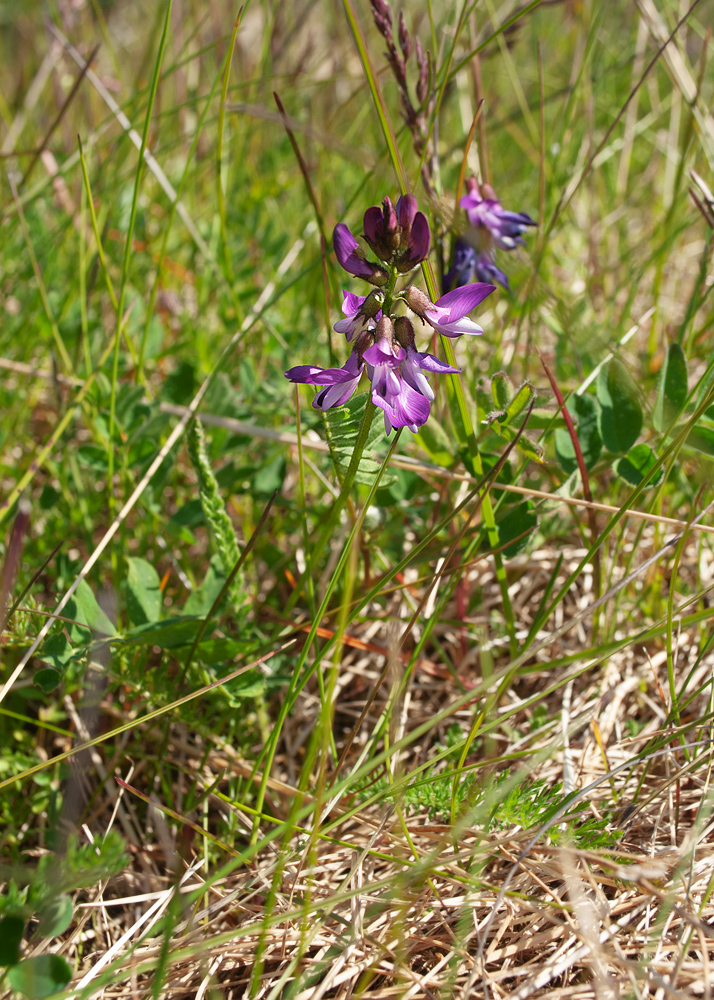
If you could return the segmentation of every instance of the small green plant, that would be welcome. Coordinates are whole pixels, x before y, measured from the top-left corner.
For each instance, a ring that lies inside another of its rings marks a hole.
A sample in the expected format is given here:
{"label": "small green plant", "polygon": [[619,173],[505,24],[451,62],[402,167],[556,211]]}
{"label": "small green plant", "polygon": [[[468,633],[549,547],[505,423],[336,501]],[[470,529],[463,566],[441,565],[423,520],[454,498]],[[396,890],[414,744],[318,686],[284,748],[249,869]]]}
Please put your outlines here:
{"label": "small green plant", "polygon": [[35,869],[13,867],[0,871],[0,877],[7,882],[5,893],[0,899],[0,970],[11,988],[32,1000],[42,1000],[66,987],[72,976],[72,968],[62,955],[48,953],[22,958],[23,938],[34,945],[41,938],[52,938],[63,934],[73,921],[73,906],[71,893],[110,877],[123,869],[127,863],[123,841],[117,833],[112,831],[98,844],[79,845],[76,835],[69,836],[64,856],[48,854],[41,857]]}

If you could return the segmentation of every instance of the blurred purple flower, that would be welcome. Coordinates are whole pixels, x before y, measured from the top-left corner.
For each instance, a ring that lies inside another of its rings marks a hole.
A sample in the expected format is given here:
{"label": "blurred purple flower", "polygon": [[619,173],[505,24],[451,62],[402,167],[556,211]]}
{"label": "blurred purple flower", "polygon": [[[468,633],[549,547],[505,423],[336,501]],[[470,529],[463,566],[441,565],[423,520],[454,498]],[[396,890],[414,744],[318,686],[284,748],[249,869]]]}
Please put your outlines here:
{"label": "blurred purple flower", "polygon": [[500,249],[508,251],[525,242],[523,236],[529,226],[538,225],[527,213],[519,213],[505,210],[489,185],[483,185],[480,193],[476,183],[472,180],[469,191],[460,201],[460,206],[466,210],[470,225],[478,230],[487,232],[490,239],[482,242],[487,248],[490,242]]}
{"label": "blurred purple flower", "polygon": [[443,291],[447,292],[470,283],[475,279],[480,282],[493,283],[497,282],[510,291],[510,286],[506,275],[494,262],[488,252],[478,253],[464,238],[457,238],[455,245],[453,264],[443,280]]}

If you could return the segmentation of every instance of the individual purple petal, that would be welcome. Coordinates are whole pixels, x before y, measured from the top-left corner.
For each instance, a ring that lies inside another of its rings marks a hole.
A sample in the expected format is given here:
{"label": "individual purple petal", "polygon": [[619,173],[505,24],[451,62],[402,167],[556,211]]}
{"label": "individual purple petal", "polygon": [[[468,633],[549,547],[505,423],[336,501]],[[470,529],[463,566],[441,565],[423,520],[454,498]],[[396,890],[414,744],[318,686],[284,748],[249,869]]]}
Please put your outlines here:
{"label": "individual purple petal", "polygon": [[456,374],[460,372],[460,369],[454,367],[428,353],[423,353],[419,352],[420,366],[423,370],[441,374]]}
{"label": "individual purple petal", "polygon": [[359,381],[359,377],[349,380],[345,383],[341,385],[334,385],[324,389],[315,396],[312,403],[313,408],[325,410],[341,405],[347,401],[353,394]]}
{"label": "individual purple petal", "polygon": [[397,212],[401,228],[410,231],[417,213],[418,204],[416,198],[413,194],[409,193],[400,197],[397,203]]}
{"label": "individual purple petal", "polygon": [[419,262],[427,257],[430,249],[430,229],[426,216],[421,212],[417,212],[413,221],[409,242],[409,260],[415,263]]}
{"label": "individual purple petal", "polygon": [[451,323],[465,316],[470,312],[495,290],[495,286],[483,283],[477,282],[453,290],[440,297],[435,304],[438,309],[446,311],[446,321]]}
{"label": "individual purple petal", "polygon": [[382,339],[371,346],[364,352],[363,357],[366,362],[374,366],[383,365],[397,366],[406,355],[405,351],[401,348],[394,347],[390,347],[386,340]]}
{"label": "individual purple petal", "polygon": [[348,272],[358,277],[371,278],[375,269],[360,254],[359,245],[346,224],[338,223],[335,227],[333,235],[333,245],[339,264]]}
{"label": "individual purple petal", "polygon": [[363,221],[363,229],[365,237],[369,243],[377,243],[381,238],[383,234],[383,222],[382,211],[378,206],[374,206],[367,209],[364,214]]}
{"label": "individual purple petal", "polygon": [[346,371],[345,368],[325,369],[313,366],[296,366],[285,372],[285,377],[295,383],[318,385],[333,385],[346,382],[355,377],[354,373]]}
{"label": "individual purple petal", "polygon": [[416,434],[418,427],[423,425],[428,419],[430,412],[430,402],[420,393],[405,383],[402,391],[397,398],[394,406],[397,422],[392,421],[395,427],[406,426]]}

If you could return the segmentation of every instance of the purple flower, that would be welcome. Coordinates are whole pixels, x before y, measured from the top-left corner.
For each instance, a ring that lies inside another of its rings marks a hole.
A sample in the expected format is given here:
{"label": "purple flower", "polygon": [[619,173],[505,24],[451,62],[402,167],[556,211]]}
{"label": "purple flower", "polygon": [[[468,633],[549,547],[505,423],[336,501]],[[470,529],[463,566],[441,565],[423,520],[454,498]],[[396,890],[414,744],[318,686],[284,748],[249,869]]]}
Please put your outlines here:
{"label": "purple flower", "polygon": [[454,338],[465,334],[476,335],[484,334],[482,327],[470,320],[467,314],[471,311],[496,289],[494,285],[479,282],[456,288],[442,296],[434,304],[422,293],[413,287],[408,288],[404,296],[410,308],[442,335]]}
{"label": "purple flower", "polygon": [[459,237],[456,241],[452,266],[443,279],[443,290],[447,292],[472,282],[476,279],[480,282],[492,283],[499,282],[505,289],[510,290],[508,279],[504,272],[496,266],[491,255],[487,252],[478,253],[467,241]]}
{"label": "purple flower", "polygon": [[335,227],[333,234],[333,245],[338,261],[344,270],[358,277],[361,277],[377,285],[387,284],[388,274],[379,265],[373,264],[366,260],[362,250],[346,224],[338,223]]}
{"label": "purple flower", "polygon": [[[378,304],[377,295],[382,293],[373,292],[371,296],[360,296],[343,290],[343,297],[342,310],[346,318],[337,322],[333,328],[336,332],[345,334],[347,341],[352,342],[362,331],[374,328],[377,320],[381,317],[381,310],[376,309]],[[365,309],[364,305],[368,298],[373,300]]]}
{"label": "purple flower", "polygon": [[518,244],[524,244],[523,234],[529,226],[538,225],[527,213],[520,213],[504,210],[490,185],[484,185],[480,194],[476,183],[472,181],[469,192],[460,201],[460,206],[466,210],[470,225],[479,231],[480,236],[488,235],[487,241],[479,240],[481,244],[485,241],[487,249],[490,243],[503,250],[514,250]]}
{"label": "purple flower", "polygon": [[457,374],[460,370],[449,365],[430,354],[425,352],[418,352],[415,348],[409,347],[405,350],[407,355],[401,366],[401,373],[405,381],[415,390],[419,392],[430,401],[434,399],[434,393],[423,371],[432,372],[439,374]]}
{"label": "purple flower", "polygon": [[372,400],[384,411],[385,430],[388,436],[393,428],[406,427],[414,433],[427,421],[430,411],[430,401],[434,399],[434,394],[423,371],[442,373],[455,373],[459,370],[426,353],[420,353],[412,346],[403,347],[392,340],[392,323],[388,320],[382,320],[378,327],[381,337],[363,353],[372,385]]}
{"label": "purple flower", "polygon": [[364,364],[359,355],[358,351],[354,350],[345,364],[342,368],[324,369],[314,366],[296,366],[285,372],[285,377],[294,383],[317,385],[325,387],[314,397],[312,404],[313,408],[325,410],[344,404],[353,394],[360,379]]}

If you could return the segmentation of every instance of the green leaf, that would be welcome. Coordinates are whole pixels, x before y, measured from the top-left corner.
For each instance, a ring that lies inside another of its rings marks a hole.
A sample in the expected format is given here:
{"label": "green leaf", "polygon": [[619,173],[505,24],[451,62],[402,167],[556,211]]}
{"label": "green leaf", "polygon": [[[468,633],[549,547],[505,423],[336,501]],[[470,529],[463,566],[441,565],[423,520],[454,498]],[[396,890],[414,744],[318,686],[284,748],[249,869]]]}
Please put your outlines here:
{"label": "green leaf", "polygon": [[93,637],[90,630],[97,632],[104,636],[111,636],[116,634],[116,629],[110,620],[98,604],[88,583],[83,579],[79,584],[73,596],[66,606],[66,616],[84,624],[90,628],[81,628],[75,625],[68,626],[69,634],[73,641],[80,643],[88,643]]}
{"label": "green leaf", "polygon": [[41,1000],[58,992],[65,988],[72,978],[72,968],[62,956],[54,954],[45,954],[26,959],[15,965],[8,971],[8,979],[12,988],[17,991],[22,993],[31,1000]]}
{"label": "green leaf", "polygon": [[189,596],[184,606],[183,611],[185,615],[194,616],[205,618],[218,596],[226,580],[227,576],[223,568],[222,560],[219,555],[214,555],[211,559],[203,581]]}
{"label": "green leaf", "polygon": [[45,694],[49,693],[57,688],[61,682],[62,678],[61,673],[52,667],[42,668],[34,673],[33,680],[34,685],[40,688]]}
{"label": "green leaf", "polygon": [[108,466],[106,449],[97,445],[88,444],[80,446],[77,450],[77,459],[80,465],[98,472],[106,474]]}
{"label": "green leaf", "polygon": [[[528,542],[528,535],[537,527],[537,516],[533,510],[533,505],[529,500],[514,506],[505,517],[498,521],[496,526],[499,539],[499,546],[506,546],[502,551],[503,556],[512,557],[522,550]],[[513,539],[518,539],[510,545],[506,544]]]}
{"label": "green leaf", "polygon": [[[46,639],[36,654],[38,659],[49,663],[58,671],[63,672],[75,653],[73,648],[68,641],[65,635],[61,633],[57,633]],[[89,633],[85,631],[85,641],[88,637]]]}
{"label": "green leaf", "polygon": [[552,430],[566,427],[565,419],[560,412],[543,408],[534,408],[531,412],[527,426],[529,430]]}
{"label": "green leaf", "polygon": [[[648,445],[641,443],[635,447],[626,455],[616,460],[613,464],[613,469],[618,476],[632,486],[638,486],[647,474],[657,463],[657,459],[653,451]],[[648,488],[659,485],[662,481],[664,473],[661,467],[653,479],[649,481]]]}
{"label": "green leaf", "polygon": [[[591,469],[599,458],[602,448],[602,440],[598,427],[598,403],[592,395],[584,394],[582,396],[574,395],[569,398],[566,407],[577,423],[577,435],[586,468]],[[577,467],[576,453],[569,433],[567,429],[558,429],[555,434],[555,450],[559,462],[566,473],[571,474]]]}
{"label": "green leaf", "polygon": [[692,429],[685,442],[687,447],[692,448],[709,456],[714,456],[714,428],[704,424],[699,424]]}
{"label": "green leaf", "polygon": [[512,381],[505,372],[496,372],[491,379],[491,390],[494,403],[496,409],[506,411],[514,398],[514,387]]}
{"label": "green leaf", "polygon": [[202,618],[195,616],[178,616],[160,622],[148,623],[134,627],[126,633],[123,638],[124,643],[147,645],[156,645],[163,649],[169,649],[191,643],[195,637],[202,623]]}
{"label": "green leaf", "polygon": [[511,402],[506,409],[506,421],[510,423],[528,406],[535,397],[536,393],[534,388],[528,381],[524,381],[517,391]]}
{"label": "green leaf", "polygon": [[39,924],[36,932],[45,937],[52,937],[63,933],[71,922],[73,914],[72,898],[66,894],[60,894],[47,900],[39,911]]}
{"label": "green leaf", "polygon": [[[543,463],[544,449],[525,432],[519,436],[516,446],[527,458]],[[507,440],[512,441],[516,438],[518,432],[516,428],[506,424],[500,424],[496,422],[491,427]]]}
{"label": "green leaf", "polygon": [[[330,409],[324,413],[326,433],[332,455],[342,476],[347,472],[358,435],[363,416],[368,394],[362,393],[353,397],[343,406]],[[373,420],[364,450],[355,479],[357,483],[371,485],[381,465],[381,458],[373,455],[372,450],[378,444],[383,445],[384,439],[383,425],[378,413]],[[389,486],[395,481],[395,476],[385,474],[379,483],[382,488]]]}
{"label": "green leaf", "polygon": [[269,496],[276,490],[281,488],[286,474],[286,462],[285,457],[281,454],[264,464],[256,473],[253,478],[252,486],[254,494],[264,497]]}
{"label": "green leaf", "polygon": [[128,571],[126,581],[126,600],[129,617],[133,624],[137,625],[156,621],[160,618],[162,602],[162,595],[160,589],[160,581],[157,571],[148,561],[138,558],[128,557]]}
{"label": "green leaf", "polygon": [[597,398],[600,404],[599,431],[606,448],[613,454],[621,454],[628,451],[636,441],[641,431],[643,419],[637,388],[625,366],[619,359],[615,358],[600,373],[597,383]]}
{"label": "green leaf", "polygon": [[9,915],[0,919],[0,967],[13,966],[20,960],[20,945],[24,932],[25,922],[21,917],[14,915]]}
{"label": "green leaf", "polygon": [[668,431],[683,411],[688,392],[688,387],[686,357],[682,348],[678,343],[672,343],[669,347],[660,374],[656,401],[653,413],[653,423],[656,430],[660,432]]}

